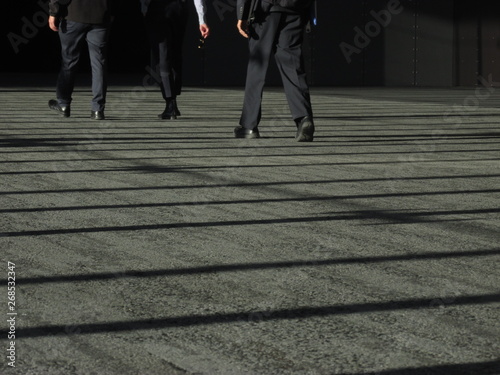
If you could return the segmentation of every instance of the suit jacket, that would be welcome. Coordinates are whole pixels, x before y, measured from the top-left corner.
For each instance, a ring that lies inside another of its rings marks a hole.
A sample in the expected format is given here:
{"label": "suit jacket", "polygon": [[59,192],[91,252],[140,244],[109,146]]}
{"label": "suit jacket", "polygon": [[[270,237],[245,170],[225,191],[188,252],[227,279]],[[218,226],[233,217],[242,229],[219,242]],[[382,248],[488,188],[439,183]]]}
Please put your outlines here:
{"label": "suit jacket", "polygon": [[301,13],[307,8],[311,5],[312,0],[299,0],[295,1],[291,0],[282,2],[289,5],[289,7],[283,7],[278,5],[272,0],[237,0],[237,16],[238,20],[248,20],[252,12],[251,8],[253,4],[255,6],[254,11],[266,13],[269,12],[277,12],[292,13],[296,14]]}
{"label": "suit jacket", "polygon": [[110,21],[113,14],[113,0],[49,0],[49,15],[59,18],[64,18],[70,21],[94,24],[102,24],[107,23]]}

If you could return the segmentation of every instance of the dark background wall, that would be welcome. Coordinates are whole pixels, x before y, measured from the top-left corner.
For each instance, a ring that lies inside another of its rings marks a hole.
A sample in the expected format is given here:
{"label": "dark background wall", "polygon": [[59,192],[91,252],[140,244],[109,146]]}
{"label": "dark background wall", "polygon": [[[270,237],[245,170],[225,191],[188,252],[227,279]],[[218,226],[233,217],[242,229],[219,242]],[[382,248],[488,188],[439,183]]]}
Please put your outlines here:
{"label": "dark background wall", "polygon": [[[310,83],[317,86],[475,86],[479,76],[487,77],[491,75],[493,81],[500,81],[500,5],[484,0],[469,1],[439,0],[318,0],[318,25],[305,36],[304,52]],[[245,40],[236,32],[235,0],[207,0],[208,20],[213,32],[204,49],[198,49],[197,17],[194,7],[190,2],[191,13],[184,53],[185,64],[184,77],[186,86],[240,86],[244,83],[247,53]],[[48,30],[45,0],[17,0],[6,2],[7,11],[2,26],[0,73],[56,73],[59,66],[59,43],[57,34]],[[111,36],[110,72],[137,80],[146,75],[149,55],[138,0],[121,0],[121,11],[114,23]],[[269,85],[280,85],[280,78],[273,63],[267,80]],[[81,71],[88,71],[87,62],[82,60]]]}

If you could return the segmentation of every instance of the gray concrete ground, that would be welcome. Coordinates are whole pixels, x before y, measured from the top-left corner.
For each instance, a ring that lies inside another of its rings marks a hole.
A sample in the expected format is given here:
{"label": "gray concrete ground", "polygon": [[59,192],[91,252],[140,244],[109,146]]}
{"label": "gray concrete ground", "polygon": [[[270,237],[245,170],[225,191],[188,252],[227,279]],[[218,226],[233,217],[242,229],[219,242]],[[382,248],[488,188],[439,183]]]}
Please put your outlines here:
{"label": "gray concrete ground", "polygon": [[[232,137],[242,102],[242,88],[187,88],[179,101],[182,117],[174,122],[155,119],[162,108],[159,92],[134,85],[110,87],[106,122],[89,120],[89,87],[78,87],[70,119],[63,119],[48,110],[47,101],[53,97],[53,87],[42,87],[28,86],[1,87],[0,132],[0,239],[3,281],[1,300],[2,374],[70,375],[75,374],[343,374],[348,375],[443,374],[500,374],[499,271],[500,239],[500,89],[350,88],[312,88],[317,131],[313,144],[295,143],[293,126],[281,88],[265,91],[261,140],[239,140]],[[9,271],[15,278],[15,293],[8,294]]]}

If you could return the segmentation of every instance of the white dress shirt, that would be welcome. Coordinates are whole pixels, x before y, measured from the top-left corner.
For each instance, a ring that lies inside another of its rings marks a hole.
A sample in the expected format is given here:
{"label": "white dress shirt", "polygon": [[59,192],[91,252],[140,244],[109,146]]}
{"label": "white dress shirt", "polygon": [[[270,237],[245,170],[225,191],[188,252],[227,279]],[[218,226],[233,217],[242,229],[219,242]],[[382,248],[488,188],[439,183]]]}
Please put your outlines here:
{"label": "white dress shirt", "polygon": [[[193,0],[195,5],[198,16],[199,24],[206,24],[206,18],[205,20],[206,13],[206,9],[205,0]],[[148,9],[151,0],[140,0],[141,4],[141,10],[144,15],[145,15]]]}

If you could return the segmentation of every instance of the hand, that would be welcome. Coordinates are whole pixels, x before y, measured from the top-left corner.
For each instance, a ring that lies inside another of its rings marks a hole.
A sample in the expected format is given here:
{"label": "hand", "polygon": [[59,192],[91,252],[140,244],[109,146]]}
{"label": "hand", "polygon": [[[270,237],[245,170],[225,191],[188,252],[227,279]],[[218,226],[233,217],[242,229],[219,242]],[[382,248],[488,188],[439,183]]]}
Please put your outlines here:
{"label": "hand", "polygon": [[249,38],[248,24],[247,21],[243,20],[239,20],[237,24],[237,28],[239,32],[243,37],[248,38]]}
{"label": "hand", "polygon": [[210,29],[208,25],[206,24],[200,24],[199,28],[201,35],[203,39],[207,38],[210,34]]}
{"label": "hand", "polygon": [[57,18],[53,16],[49,16],[48,22],[50,29],[56,32],[59,31],[57,24],[58,24],[58,20]]}

